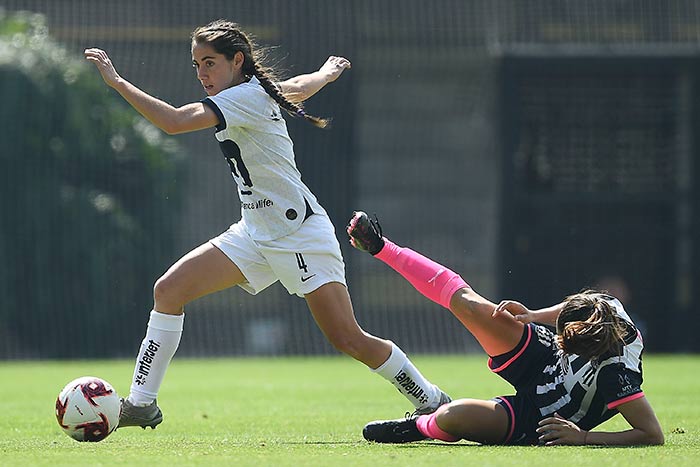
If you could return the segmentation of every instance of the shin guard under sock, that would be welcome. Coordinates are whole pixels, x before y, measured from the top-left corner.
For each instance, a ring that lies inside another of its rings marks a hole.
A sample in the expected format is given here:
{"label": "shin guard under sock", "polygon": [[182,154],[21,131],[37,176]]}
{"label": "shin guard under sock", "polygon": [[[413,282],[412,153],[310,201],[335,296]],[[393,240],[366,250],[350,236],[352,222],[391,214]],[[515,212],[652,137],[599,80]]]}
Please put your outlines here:
{"label": "shin guard under sock", "polygon": [[182,333],[184,320],[184,314],[178,315],[170,315],[155,311],[151,311],[145,338],[142,342],[137,358],[128,399],[135,406],[149,405],[156,397],[170,362],[178,347]]}
{"label": "shin guard under sock", "polygon": [[396,387],[398,391],[412,403],[416,409],[422,409],[434,405],[440,400],[441,394],[439,389],[425,378],[400,348],[396,344],[392,343],[392,351],[388,359],[378,368],[371,370],[375,373],[379,374]]}

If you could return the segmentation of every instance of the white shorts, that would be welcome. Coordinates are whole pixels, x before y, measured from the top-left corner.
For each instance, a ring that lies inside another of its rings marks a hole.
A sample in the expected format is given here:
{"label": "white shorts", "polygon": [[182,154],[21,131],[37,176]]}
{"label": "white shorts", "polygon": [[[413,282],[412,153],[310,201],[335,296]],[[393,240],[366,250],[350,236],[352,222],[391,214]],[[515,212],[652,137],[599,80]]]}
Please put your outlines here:
{"label": "white shorts", "polygon": [[253,296],[279,280],[289,293],[302,297],[327,283],[337,282],[347,286],[345,278],[345,266],[333,224],[327,216],[322,214],[313,214],[303,222],[300,228],[294,233],[272,241],[256,241],[249,236],[242,221],[230,226],[228,230],[209,241],[236,264],[248,281],[239,285]]}

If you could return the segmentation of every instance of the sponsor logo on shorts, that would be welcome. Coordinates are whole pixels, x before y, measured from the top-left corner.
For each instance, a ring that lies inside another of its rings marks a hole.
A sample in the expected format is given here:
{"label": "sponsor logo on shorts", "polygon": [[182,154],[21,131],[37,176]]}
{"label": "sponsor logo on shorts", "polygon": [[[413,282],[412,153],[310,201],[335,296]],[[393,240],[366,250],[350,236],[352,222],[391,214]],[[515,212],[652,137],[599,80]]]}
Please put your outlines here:
{"label": "sponsor logo on shorts", "polygon": [[304,272],[302,274],[300,277],[301,282],[304,283],[317,275],[315,273],[310,275],[303,275],[309,273],[309,269],[306,263],[302,254],[297,252],[295,255],[296,256],[297,264],[300,270]]}
{"label": "sponsor logo on shorts", "polygon": [[303,275],[301,278],[301,282],[305,282],[316,276],[316,274],[312,274],[312,275],[304,277]]}

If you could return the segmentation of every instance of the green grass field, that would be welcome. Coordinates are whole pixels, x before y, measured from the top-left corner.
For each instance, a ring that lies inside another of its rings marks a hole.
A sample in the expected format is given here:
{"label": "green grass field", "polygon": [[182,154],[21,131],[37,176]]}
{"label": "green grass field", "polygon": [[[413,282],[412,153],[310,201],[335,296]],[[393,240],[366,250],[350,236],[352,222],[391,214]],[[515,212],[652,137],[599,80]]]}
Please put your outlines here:
{"label": "green grass field", "polygon": [[[665,447],[632,448],[566,447],[486,447],[468,443],[423,442],[404,445],[381,445],[365,443],[361,435],[362,426],[371,419],[400,417],[410,408],[407,402],[387,383],[347,357],[306,358],[174,360],[158,399],[166,419],[157,429],[123,428],[100,443],[77,443],[62,433],[54,417],[54,398],[66,383],[77,376],[94,375],[108,379],[122,395],[127,393],[132,370],[132,361],[26,362],[0,363],[0,465],[129,465],[346,466],[440,466],[454,465],[535,466],[563,464],[571,466],[697,466],[700,460],[700,356],[670,356],[650,355],[645,358],[645,392],[656,410],[666,433]],[[426,375],[453,396],[486,398],[511,392],[506,384],[486,369],[485,358],[472,356],[423,356],[413,358]],[[624,422],[619,415],[601,427],[609,429],[624,429]]]}

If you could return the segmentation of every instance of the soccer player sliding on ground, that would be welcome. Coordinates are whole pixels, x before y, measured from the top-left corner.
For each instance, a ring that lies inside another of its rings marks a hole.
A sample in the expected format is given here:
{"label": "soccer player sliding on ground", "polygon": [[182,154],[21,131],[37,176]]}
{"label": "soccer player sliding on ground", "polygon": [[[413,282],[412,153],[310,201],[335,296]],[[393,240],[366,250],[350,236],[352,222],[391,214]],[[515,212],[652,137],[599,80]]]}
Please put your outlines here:
{"label": "soccer player sliding on ground", "polygon": [[[368,252],[394,269],[426,297],[448,309],[477,340],[489,357],[489,368],[510,383],[515,389],[515,395],[500,396],[490,400],[460,399],[444,405],[432,414],[415,415],[402,419],[370,422],[362,432],[366,440],[383,443],[402,443],[431,439],[453,442],[463,439],[485,444],[528,445],[648,445],[664,443],[664,435],[654,412],[642,391],[642,337],[618,299],[604,293],[587,291],[568,296],[560,303],[544,309],[532,310],[515,301],[505,300],[496,305],[478,294],[456,273],[410,249],[398,246],[382,235],[381,228],[363,212],[355,212],[347,228],[351,244],[357,249]],[[619,412],[630,425],[630,429],[616,432],[591,431],[597,426]],[[556,326],[555,332],[540,324]]]}
{"label": "soccer player sliding on ground", "polygon": [[[304,112],[301,103],[338,78],[351,64],[346,58],[332,56],[316,71],[282,81],[276,79],[273,70],[262,63],[261,52],[239,26],[226,20],[218,20],[193,30],[190,43],[193,66],[207,98],[176,108],[142,91],[119,75],[105,51],[93,48],[85,50],[85,57],[97,67],[105,82],[154,125],[171,134],[207,129],[213,130],[232,176],[241,204],[241,219],[223,233],[195,248],[170,267],[154,286],[154,302],[144,339],[137,357],[129,394],[124,401],[119,426],[156,427],[163,419],[156,398],[168,366],[179,344],[183,329],[185,304],[201,297],[236,285],[255,295],[278,280],[292,294],[304,297],[317,324],[334,347],[361,362],[395,386],[412,404],[419,413],[430,413],[451,399],[423,376],[395,343],[368,334],[357,324],[346,285],[344,264],[334,228],[326,212],[303,181],[295,163],[293,147],[281,109],[322,128],[328,122]],[[410,387],[401,382],[412,380]]]}

